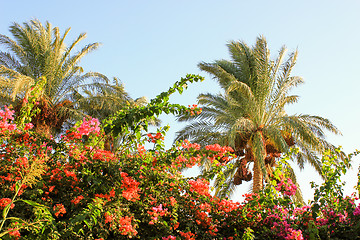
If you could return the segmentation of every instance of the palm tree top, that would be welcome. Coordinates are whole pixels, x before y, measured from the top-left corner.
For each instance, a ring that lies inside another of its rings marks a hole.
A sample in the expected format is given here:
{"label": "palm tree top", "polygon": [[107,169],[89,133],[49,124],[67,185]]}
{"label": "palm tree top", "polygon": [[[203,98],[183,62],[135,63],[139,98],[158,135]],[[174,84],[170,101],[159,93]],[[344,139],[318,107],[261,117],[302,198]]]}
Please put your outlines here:
{"label": "palm tree top", "polygon": [[75,85],[89,77],[98,77],[98,75],[89,73],[86,78],[83,75],[83,69],[79,64],[80,60],[87,54],[99,47],[100,43],[92,43],[85,46],[79,51],[73,53],[76,49],[79,43],[86,38],[86,33],[82,33],[72,42],[67,47],[65,40],[71,28],[67,28],[62,35],[58,27],[54,27],[47,21],[44,26],[39,20],[35,19],[28,22],[24,22],[23,24],[13,23],[9,28],[10,33],[12,34],[13,38],[0,34],[0,46],[3,46],[8,52],[0,52],[0,87],[12,89],[11,97],[14,101],[16,97],[22,97],[24,92],[41,77],[46,77],[47,83],[43,94],[54,103],[60,102],[69,92],[70,87]]}
{"label": "palm tree top", "polygon": [[[236,176],[236,170],[249,165],[247,164],[254,161],[254,189],[259,190],[262,185],[262,180],[275,164],[275,159],[288,151],[290,146],[295,145],[301,149],[294,157],[301,168],[306,160],[320,171],[320,162],[317,155],[322,153],[326,148],[335,148],[330,144],[326,142],[324,129],[339,135],[340,132],[329,120],[318,116],[313,116],[304,114],[288,115],[285,110],[285,105],[297,103],[299,96],[289,94],[293,88],[304,82],[300,76],[292,76],[291,72],[296,63],[298,52],[297,50],[286,56],[286,47],[282,46],[276,59],[272,61],[265,37],[259,35],[254,46],[250,47],[242,41],[232,41],[227,44],[231,60],[217,60],[211,63],[202,62],[198,65],[201,70],[209,73],[217,81],[224,92],[220,94],[200,94],[197,101],[203,109],[202,113],[196,117],[180,116],[179,121],[191,121],[190,125],[178,132],[177,141],[186,138],[205,144],[219,143],[225,145],[229,145],[234,148],[239,157],[235,165],[239,167],[228,172],[230,180]],[[227,186],[231,189],[233,183],[228,182]]]}
{"label": "palm tree top", "polygon": [[71,30],[68,27],[62,34],[58,27],[54,27],[48,22],[42,24],[39,20],[35,19],[22,24],[14,23],[10,26],[9,30],[12,36],[0,35],[0,45],[4,50],[0,52],[0,103],[9,105],[12,104],[17,109],[21,108],[23,98],[28,95],[29,89],[41,79],[46,78],[46,83],[42,90],[38,100],[41,113],[36,116],[38,119],[34,121],[35,129],[43,129],[47,136],[54,129],[54,125],[61,128],[63,122],[79,111],[74,108],[75,104],[69,101],[71,94],[77,86],[87,83],[90,79],[93,83],[108,81],[107,77],[102,74],[95,72],[84,72],[84,69],[79,65],[82,58],[86,55],[99,47],[100,43],[91,43],[79,48],[79,43],[86,38],[86,33],[81,33],[72,41],[66,44],[66,38]]}

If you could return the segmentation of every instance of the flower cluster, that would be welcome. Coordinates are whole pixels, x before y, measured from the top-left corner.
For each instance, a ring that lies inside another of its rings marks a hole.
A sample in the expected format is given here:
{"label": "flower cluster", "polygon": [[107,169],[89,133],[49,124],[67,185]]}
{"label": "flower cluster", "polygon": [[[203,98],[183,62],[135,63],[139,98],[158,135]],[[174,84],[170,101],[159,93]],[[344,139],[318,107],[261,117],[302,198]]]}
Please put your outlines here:
{"label": "flower cluster", "polygon": [[147,135],[149,139],[148,142],[150,142],[154,143],[158,140],[164,140],[164,139],[163,135],[159,132],[158,132],[154,135],[150,133],[148,134]]}
{"label": "flower cluster", "polygon": [[24,129],[24,131],[30,130],[35,126],[31,123],[26,123]]}
{"label": "flower cluster", "polygon": [[110,223],[114,220],[114,216],[113,215],[108,213],[109,212],[105,212],[104,216],[105,218],[105,225],[106,223]]}
{"label": "flower cluster", "polygon": [[240,207],[240,203],[239,202],[235,202],[231,200],[223,199],[218,203],[218,210],[223,212],[228,213],[236,210]]}
{"label": "flower cluster", "polygon": [[138,182],[129,177],[127,173],[123,172],[121,172],[122,182],[121,188],[123,189],[122,196],[129,201],[134,201],[138,200],[139,196],[138,192],[139,194],[140,189],[138,188],[139,184]]}
{"label": "flower cluster", "polygon": [[224,166],[232,159],[227,154],[235,151],[230,147],[228,146],[221,146],[218,144],[212,144],[214,145],[209,145],[205,146],[205,149],[211,151],[215,152],[217,153],[213,156],[208,156],[208,159],[212,162],[213,162],[217,159],[219,159],[216,164],[218,167],[221,163],[222,166]]}
{"label": "flower cluster", "polygon": [[297,191],[297,187],[292,181],[289,177],[285,182],[283,178],[280,182],[279,182],[275,188],[280,192],[284,192],[284,194],[288,196],[292,196],[295,195],[296,191]]}
{"label": "flower cluster", "polygon": [[189,180],[190,190],[191,192],[195,192],[194,191],[201,195],[209,195],[209,182],[207,180],[203,179],[197,179],[196,181],[194,180]]}
{"label": "flower cluster", "polygon": [[4,198],[0,199],[0,209],[2,209],[6,207],[7,205],[11,204],[10,208],[13,209],[14,207],[14,203],[11,202],[13,201],[9,198]]}
{"label": "flower cluster", "polygon": [[167,214],[168,209],[166,208],[164,209],[162,208],[162,204],[158,205],[160,206],[154,207],[153,207],[151,211],[148,211],[146,212],[150,215],[152,220],[148,223],[150,224],[153,224],[158,221],[158,217],[161,216],[163,216]]}
{"label": "flower cluster", "polygon": [[191,106],[192,105],[188,105],[189,109],[190,109],[189,111],[192,117],[193,116],[196,114],[198,115],[202,112],[202,108],[198,108],[198,105],[194,104]]}
{"label": "flower cluster", "polygon": [[184,239],[189,240],[193,240],[197,239],[195,237],[196,235],[194,233],[190,232],[184,232],[180,231],[180,237],[181,235]]}
{"label": "flower cluster", "polygon": [[100,132],[100,126],[99,128],[100,123],[98,119],[94,118],[90,118],[87,122],[85,118],[84,117],[82,124],[77,129],[77,130],[80,135],[84,135],[88,136],[90,133],[99,134]]}
{"label": "flower cluster", "polygon": [[128,235],[130,237],[137,235],[138,232],[135,230],[132,224],[132,221],[133,217],[130,217],[126,216],[124,217],[120,217],[119,222],[120,226],[119,231],[120,231],[122,235]]}
{"label": "flower cluster", "polygon": [[63,204],[57,204],[53,206],[53,209],[55,213],[54,213],[56,217],[60,217],[64,215],[66,212],[66,210]]}
{"label": "flower cluster", "polygon": [[95,197],[98,198],[102,198],[108,200],[106,201],[111,201],[111,198],[115,197],[115,193],[114,189],[112,189],[109,194],[101,194],[103,193],[99,194],[95,194]]}
{"label": "flower cluster", "polygon": [[287,231],[288,233],[286,237],[285,236],[285,240],[302,240],[304,239],[302,233],[302,231],[300,230],[295,230],[291,228],[288,228]]}
{"label": "flower cluster", "polygon": [[9,228],[8,230],[9,232],[9,234],[12,238],[13,236],[15,240],[19,239],[21,235],[18,229],[14,228]]}
{"label": "flower cluster", "polygon": [[176,240],[176,237],[171,235],[170,235],[166,237],[162,237],[162,240]]}
{"label": "flower cluster", "polygon": [[112,152],[100,149],[99,149],[94,153],[93,158],[95,160],[108,161],[112,161],[116,160],[116,157]]}
{"label": "flower cluster", "polygon": [[66,141],[70,141],[74,139],[82,139],[83,136],[89,136],[90,134],[99,135],[100,133],[100,124],[99,120],[95,118],[91,118],[88,120],[85,119],[87,118],[83,118],[83,120],[81,124],[77,127],[71,131],[72,130],[67,130],[66,133],[67,134],[61,137]]}
{"label": "flower cluster", "polygon": [[181,145],[183,147],[181,148],[188,149],[200,150],[201,146],[199,144],[195,143],[191,143],[189,140],[185,139],[182,143]]}
{"label": "flower cluster", "polygon": [[72,203],[75,205],[79,204],[81,201],[82,200],[85,198],[81,195],[79,197],[78,195],[75,199],[71,200],[71,204]]}
{"label": "flower cluster", "polygon": [[356,208],[353,213],[354,216],[360,216],[360,203]]}
{"label": "flower cluster", "polygon": [[1,131],[7,131],[5,130],[12,131],[16,129],[16,124],[11,123],[14,118],[13,116],[15,112],[14,110],[10,110],[7,106],[5,106],[3,111],[1,108],[0,113],[0,127]]}

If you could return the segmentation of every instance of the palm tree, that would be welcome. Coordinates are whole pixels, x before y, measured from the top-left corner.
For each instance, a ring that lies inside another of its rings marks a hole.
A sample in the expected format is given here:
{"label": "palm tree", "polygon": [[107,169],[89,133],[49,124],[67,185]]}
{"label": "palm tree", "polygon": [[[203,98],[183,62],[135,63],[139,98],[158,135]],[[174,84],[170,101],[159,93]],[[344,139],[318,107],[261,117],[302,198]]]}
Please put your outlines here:
{"label": "palm tree", "polygon": [[[289,95],[290,90],[303,82],[302,78],[290,75],[297,59],[297,51],[290,54],[288,59],[284,60],[286,53],[286,48],[282,47],[276,60],[270,60],[270,52],[265,38],[261,36],[257,40],[254,47],[249,47],[243,42],[232,41],[227,45],[231,56],[231,61],[225,60],[219,60],[212,63],[203,62],[199,64],[200,69],[209,73],[217,80],[224,93],[220,94],[200,94],[197,101],[202,106],[203,110],[201,114],[194,117],[180,116],[179,121],[193,121],[179,132],[176,140],[187,139],[197,142],[203,145],[216,143],[232,146],[238,156],[233,168],[226,168],[224,171],[227,176],[227,183],[222,185],[219,179],[215,183],[218,195],[225,195],[234,190],[235,185],[241,184],[242,180],[248,181],[253,179],[253,193],[263,189],[264,180],[271,172],[276,163],[276,159],[288,151],[291,146],[296,146],[301,150],[293,156],[298,165],[303,168],[305,162],[309,162],[320,173],[320,162],[317,154],[322,153],[326,148],[335,148],[325,140],[324,129],[339,135],[339,130],[327,119],[317,116],[300,114],[288,115],[285,111],[285,105],[296,103],[299,97],[295,95]],[[248,170],[250,161],[254,163],[252,175]]]}
{"label": "palm tree", "polygon": [[46,77],[46,84],[40,97],[38,106],[42,111],[33,121],[36,129],[46,135],[53,133],[55,129],[61,127],[62,123],[72,115],[70,111],[74,111],[72,103],[67,99],[74,87],[90,79],[94,81],[102,81],[107,78],[101,74],[93,72],[84,73],[83,69],[79,64],[80,60],[87,54],[99,47],[99,43],[88,44],[79,51],[73,54],[73,52],[81,41],[86,38],[86,34],[82,32],[68,47],[65,43],[65,39],[71,29],[69,28],[61,35],[58,27],[53,27],[48,21],[44,26],[39,20],[33,20],[22,25],[15,23],[10,26],[10,31],[13,36],[13,39],[4,35],[0,35],[0,44],[6,48],[8,52],[0,51],[0,86],[1,90],[0,97],[1,104],[12,104],[19,109],[24,98],[32,85],[33,85],[42,77]]}

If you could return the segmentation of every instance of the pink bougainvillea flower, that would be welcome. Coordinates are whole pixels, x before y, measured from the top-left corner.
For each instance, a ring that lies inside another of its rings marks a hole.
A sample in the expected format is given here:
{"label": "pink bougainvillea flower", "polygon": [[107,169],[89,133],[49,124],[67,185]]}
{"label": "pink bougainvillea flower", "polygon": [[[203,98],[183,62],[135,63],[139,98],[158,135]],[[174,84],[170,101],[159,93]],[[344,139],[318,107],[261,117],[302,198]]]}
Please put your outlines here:
{"label": "pink bougainvillea flower", "polygon": [[24,131],[28,130],[33,128],[35,126],[31,123],[27,123],[26,125],[25,123]]}
{"label": "pink bougainvillea flower", "polygon": [[176,237],[174,236],[170,235],[167,237],[162,237],[162,240],[176,240]]}
{"label": "pink bougainvillea flower", "polygon": [[90,118],[90,120],[86,121],[86,120],[84,117],[82,124],[77,129],[78,133],[82,135],[88,135],[91,133],[93,133],[98,134],[100,131],[100,126],[99,128],[100,123],[98,119],[94,118]]}
{"label": "pink bougainvillea flower", "polygon": [[360,215],[360,203],[356,208],[353,213],[353,215],[358,216]]}

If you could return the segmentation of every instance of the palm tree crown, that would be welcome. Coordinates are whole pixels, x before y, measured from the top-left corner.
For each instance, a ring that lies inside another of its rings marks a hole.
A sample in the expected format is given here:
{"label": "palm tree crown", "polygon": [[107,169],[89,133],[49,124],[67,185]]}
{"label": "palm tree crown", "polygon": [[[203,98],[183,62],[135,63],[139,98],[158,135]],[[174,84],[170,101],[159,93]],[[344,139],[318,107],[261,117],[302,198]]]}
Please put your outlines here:
{"label": "palm tree crown", "polygon": [[[80,34],[68,47],[65,43],[65,39],[71,29],[69,28],[61,35],[58,27],[53,27],[48,21],[44,26],[39,20],[33,20],[22,25],[15,23],[10,26],[10,31],[14,39],[0,34],[0,44],[6,48],[9,52],[4,52],[0,51],[0,73],[1,103],[18,105],[24,97],[31,86],[37,82],[40,77],[46,77],[46,83],[42,94],[39,100],[41,109],[49,109],[48,115],[52,115],[56,120],[59,115],[69,114],[71,104],[67,101],[68,95],[73,89],[76,86],[90,78],[94,81],[100,81],[107,78],[101,74],[91,72],[85,73],[79,63],[82,58],[90,52],[98,48],[99,43],[88,44],[79,51],[73,54],[73,52],[81,41],[87,37],[85,33]],[[35,123],[35,127],[42,125],[47,125],[54,123],[54,119],[45,118],[40,116]],[[67,118],[59,117],[63,120]],[[61,122],[57,124],[61,126]]]}
{"label": "palm tree crown", "polygon": [[[231,42],[227,45],[229,49],[231,60],[219,60],[212,63],[203,62],[199,64],[200,69],[209,73],[217,80],[224,93],[215,95],[209,93],[199,95],[198,101],[204,109],[200,115],[193,117],[180,116],[179,121],[193,121],[178,133],[177,140],[189,138],[188,139],[204,144],[211,144],[216,143],[232,146],[239,157],[234,164],[235,168],[225,170],[228,182],[219,186],[220,182],[216,182],[219,195],[223,195],[233,190],[235,185],[240,184],[243,180],[248,181],[253,179],[253,192],[259,191],[263,186],[263,180],[271,171],[276,159],[289,150],[292,145],[296,146],[301,150],[293,157],[302,169],[306,160],[320,172],[320,161],[316,155],[333,146],[324,140],[324,128],[336,134],[340,134],[337,128],[328,120],[321,117],[301,114],[291,115],[286,114],[284,107],[288,104],[296,103],[299,97],[295,95],[289,95],[290,90],[303,82],[302,78],[290,75],[297,59],[297,51],[292,52],[286,60],[286,48],[282,47],[276,60],[270,60],[270,52],[265,38],[261,36],[257,40],[254,47],[249,47],[243,42]],[[248,170],[249,162],[253,162],[253,173],[251,174]]]}

